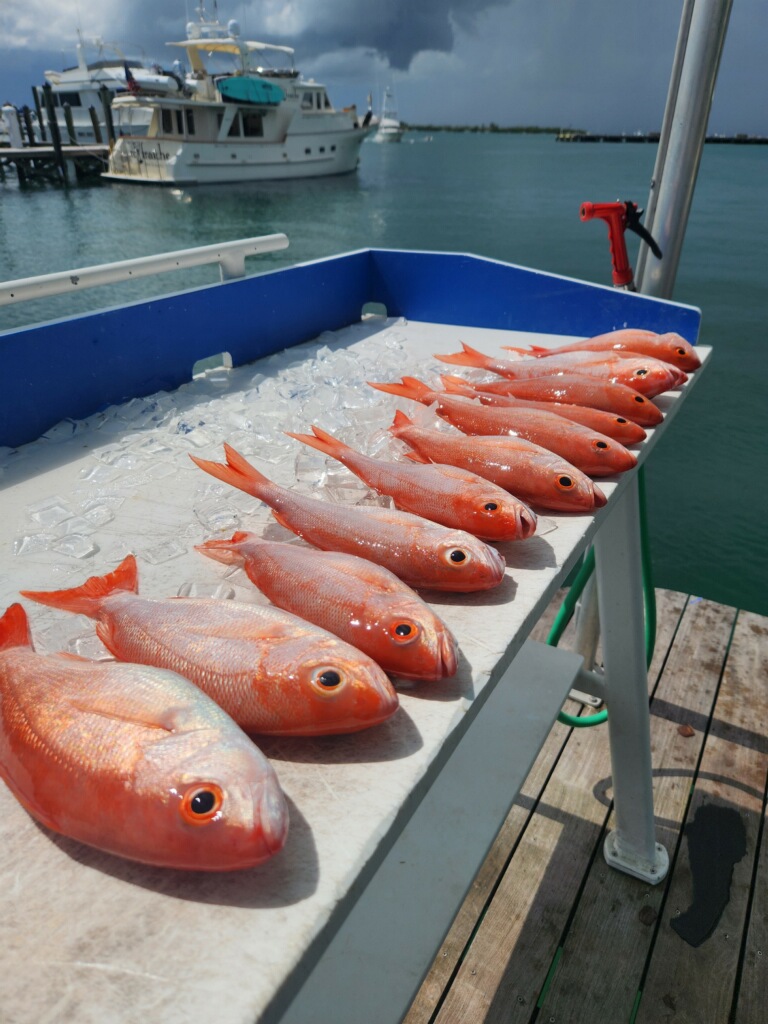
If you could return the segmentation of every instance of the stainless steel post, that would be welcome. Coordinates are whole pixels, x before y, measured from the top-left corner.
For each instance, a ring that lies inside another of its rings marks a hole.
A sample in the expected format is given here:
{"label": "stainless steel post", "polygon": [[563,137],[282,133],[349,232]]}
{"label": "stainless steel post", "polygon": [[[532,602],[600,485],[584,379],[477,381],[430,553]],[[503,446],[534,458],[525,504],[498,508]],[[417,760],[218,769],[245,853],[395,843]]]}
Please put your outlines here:
{"label": "stainless steel post", "polygon": [[641,242],[638,257],[636,279],[638,291],[660,298],[671,298],[673,291],[704,142],[718,70],[733,0],[685,0],[664,119],[644,224],[662,250],[662,260],[657,259],[645,243]]}

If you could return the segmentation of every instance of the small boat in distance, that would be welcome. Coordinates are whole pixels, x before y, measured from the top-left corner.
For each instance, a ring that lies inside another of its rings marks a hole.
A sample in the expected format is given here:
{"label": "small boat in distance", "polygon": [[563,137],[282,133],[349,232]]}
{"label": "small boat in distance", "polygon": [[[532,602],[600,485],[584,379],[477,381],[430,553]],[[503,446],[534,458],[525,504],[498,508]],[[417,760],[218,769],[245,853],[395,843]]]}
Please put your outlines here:
{"label": "small boat in distance", "polygon": [[[370,110],[360,119],[354,106],[335,110],[323,84],[303,79],[293,65],[293,48],[241,39],[237,21],[223,26],[216,20],[206,20],[203,3],[198,7],[199,21],[187,24],[187,40],[168,44],[185,49],[189,66],[182,93],[163,95],[147,92],[137,82],[132,91],[116,96],[111,107],[116,139],[104,177],[117,181],[170,185],[212,184],[339,175],[356,170],[361,143],[373,129]],[[225,72],[210,70],[204,59],[222,55],[231,63]],[[291,66],[279,68],[264,66],[276,55]]]}
{"label": "small boat in distance", "polygon": [[399,120],[391,87],[386,87],[384,94],[381,115],[379,119],[376,133],[373,137],[373,141],[380,142],[400,142],[405,130]]}

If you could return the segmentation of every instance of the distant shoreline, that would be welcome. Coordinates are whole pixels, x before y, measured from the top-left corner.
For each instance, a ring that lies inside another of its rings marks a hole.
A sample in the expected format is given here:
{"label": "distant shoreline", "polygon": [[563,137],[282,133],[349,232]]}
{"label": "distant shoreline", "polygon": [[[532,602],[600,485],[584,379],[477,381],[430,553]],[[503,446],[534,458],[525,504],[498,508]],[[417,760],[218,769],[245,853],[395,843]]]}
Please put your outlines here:
{"label": "distant shoreline", "polygon": [[[400,122],[407,131],[470,133],[543,134],[554,135],[557,142],[579,142],[586,143],[603,142],[626,143],[658,143],[660,136],[660,132],[608,133],[594,133],[579,129],[537,126],[519,126],[501,127],[493,123],[486,125],[425,125]],[[768,145],[768,136],[750,135],[742,133],[731,135],[713,134],[706,137],[705,142],[715,144]]]}

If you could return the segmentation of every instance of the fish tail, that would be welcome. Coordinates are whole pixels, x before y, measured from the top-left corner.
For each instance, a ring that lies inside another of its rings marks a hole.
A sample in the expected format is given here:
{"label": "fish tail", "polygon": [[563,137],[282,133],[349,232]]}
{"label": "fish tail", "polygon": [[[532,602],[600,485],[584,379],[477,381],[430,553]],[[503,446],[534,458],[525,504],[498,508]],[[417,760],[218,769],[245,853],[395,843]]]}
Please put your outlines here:
{"label": "fish tail", "polygon": [[348,446],[314,424],[311,428],[313,434],[303,434],[286,432],[287,435],[343,462],[347,456],[351,454],[353,450]]}
{"label": "fish tail", "polygon": [[257,498],[261,498],[267,488],[274,486],[271,481],[257,470],[235,449],[230,444],[224,443],[224,448],[226,459],[226,464],[219,463],[202,459],[190,454],[192,461],[204,471],[225,483],[229,484]]}
{"label": "fish tail", "polygon": [[91,616],[96,615],[104,598],[114,593],[126,591],[132,593],[137,593],[138,589],[137,568],[135,556],[130,553],[113,572],[100,577],[96,576],[91,577],[83,584],[75,588],[50,592],[42,591],[21,591],[22,596],[41,604],[64,610]]}
{"label": "fish tail", "polygon": [[251,535],[245,531],[236,531],[230,539],[214,539],[206,541],[199,545],[195,545],[195,550],[208,557],[228,565],[242,564],[245,560],[240,548],[244,541],[253,539]]}
{"label": "fish tail", "polygon": [[434,391],[421,381],[415,378],[406,376],[401,378],[401,383],[388,383],[384,384],[368,382],[375,388],[379,390],[418,401],[430,405],[434,395]]}
{"label": "fish tail", "polygon": [[454,375],[441,375],[440,379],[449,394],[457,394],[469,397],[476,397],[477,391],[464,379]]}
{"label": "fish tail", "polygon": [[491,361],[489,357],[462,342],[462,352],[444,355],[435,354],[435,358],[446,363],[483,368],[487,368]]}
{"label": "fish tail", "polygon": [[22,605],[18,602],[9,606],[5,613],[0,618],[0,651],[18,647],[32,646],[32,642],[26,613]]}

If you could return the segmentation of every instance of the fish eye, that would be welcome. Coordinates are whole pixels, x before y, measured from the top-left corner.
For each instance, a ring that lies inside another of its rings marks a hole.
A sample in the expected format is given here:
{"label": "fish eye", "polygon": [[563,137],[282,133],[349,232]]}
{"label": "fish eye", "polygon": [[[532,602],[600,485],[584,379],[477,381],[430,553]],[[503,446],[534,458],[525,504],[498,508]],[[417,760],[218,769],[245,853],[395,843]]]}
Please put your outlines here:
{"label": "fish eye", "polygon": [[609,446],[607,442],[600,440],[594,441],[593,447],[598,450],[603,450],[608,449]]}
{"label": "fish eye", "polygon": [[389,630],[391,638],[398,644],[407,644],[412,642],[419,636],[419,627],[414,621],[402,619],[394,622],[390,625]]}
{"label": "fish eye", "polygon": [[640,395],[638,395],[634,397],[634,401],[635,401],[640,404],[644,404],[645,400],[644,396]]}
{"label": "fish eye", "polygon": [[331,695],[338,692],[345,682],[345,675],[335,667],[326,665],[315,668],[311,676],[311,684],[317,693],[323,695]]}
{"label": "fish eye", "polygon": [[557,485],[561,488],[565,490],[572,489],[575,485],[574,480],[570,476],[564,475],[560,475],[557,479]]}
{"label": "fish eye", "polygon": [[647,375],[648,371],[647,368],[640,368],[635,371],[635,375],[641,377]]}
{"label": "fish eye", "polygon": [[499,507],[497,502],[493,501],[489,501],[484,504],[483,508],[485,511],[492,512],[496,511]]}
{"label": "fish eye", "polygon": [[679,347],[675,350],[679,356],[684,356],[686,355],[686,351],[683,347]]}
{"label": "fish eye", "polygon": [[223,793],[220,787],[214,783],[199,783],[189,788],[183,795],[180,807],[180,814],[186,823],[194,825],[206,824],[217,816],[223,804]]}
{"label": "fish eye", "polygon": [[458,567],[467,564],[471,557],[467,551],[458,547],[453,547],[445,551],[444,557],[447,562],[454,566]]}
{"label": "fish eye", "polygon": [[624,424],[628,423],[627,419],[626,419],[622,417],[616,417],[616,422],[623,425]]}

